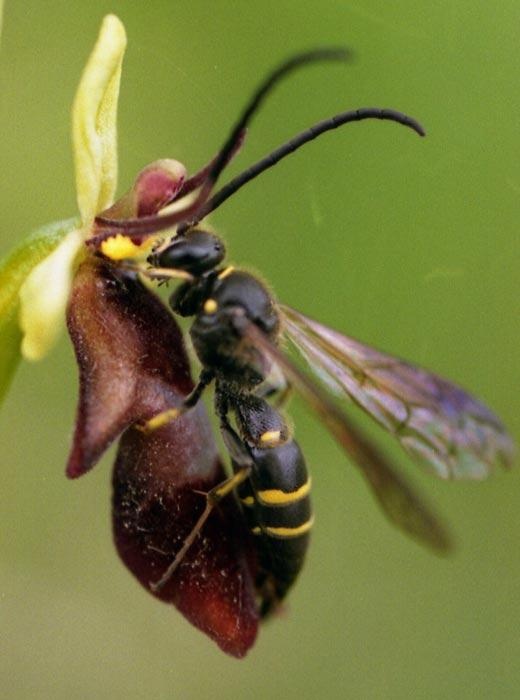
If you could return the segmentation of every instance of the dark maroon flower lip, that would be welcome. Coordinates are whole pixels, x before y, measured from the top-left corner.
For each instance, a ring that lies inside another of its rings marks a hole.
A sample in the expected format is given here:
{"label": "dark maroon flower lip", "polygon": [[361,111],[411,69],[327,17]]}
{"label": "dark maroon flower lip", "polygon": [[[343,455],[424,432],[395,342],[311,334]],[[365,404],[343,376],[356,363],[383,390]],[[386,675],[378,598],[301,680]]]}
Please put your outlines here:
{"label": "dark maroon flower lip", "polygon": [[[174,558],[205,506],[205,498],[200,494],[224,479],[224,473],[215,450],[211,432],[201,433],[200,427],[208,423],[202,404],[196,408],[196,419],[181,417],[182,425],[169,424],[155,433],[147,434],[129,428],[121,439],[113,476],[113,503],[112,512],[114,541],[120,557],[144,588],[166,603],[171,603],[197,627],[213,639],[225,652],[241,658],[255,641],[258,624],[258,613],[255,599],[254,578],[255,564],[253,550],[247,540],[248,532],[243,528],[242,517],[233,499],[224,500],[211,517],[176,571],[160,591],[154,592],[150,586],[159,579]],[[195,466],[201,475],[192,474]]]}
{"label": "dark maroon flower lip", "polygon": [[227,653],[237,657],[243,657],[255,641],[259,618],[255,587],[257,566],[253,548],[235,500],[229,497],[213,512],[198,539],[167,584],[156,594],[149,587],[161,577],[192,528],[206,502],[200,492],[207,492],[225,477],[203,403],[180,418],[149,434],[136,429],[134,425],[180,402],[193,386],[182,334],[176,322],[157,297],[134,277],[125,274],[101,259],[90,255],[77,272],[68,309],[67,322],[80,370],[80,392],[75,431],[66,473],[74,479],[92,468],[109,445],[122,433],[113,478],[113,532],[115,545],[123,562],[144,588],[163,601],[172,604],[193,624],[211,638]]}
{"label": "dark maroon flower lip", "polygon": [[192,384],[180,330],[158,298],[138,281],[95,259],[89,259],[80,267],[75,278],[68,310],[67,322],[80,370],[80,391],[75,434],[67,468],[67,475],[72,478],[79,476],[90,469],[121,432],[130,425],[154,414],[157,404],[167,401],[174,405],[191,389]]}

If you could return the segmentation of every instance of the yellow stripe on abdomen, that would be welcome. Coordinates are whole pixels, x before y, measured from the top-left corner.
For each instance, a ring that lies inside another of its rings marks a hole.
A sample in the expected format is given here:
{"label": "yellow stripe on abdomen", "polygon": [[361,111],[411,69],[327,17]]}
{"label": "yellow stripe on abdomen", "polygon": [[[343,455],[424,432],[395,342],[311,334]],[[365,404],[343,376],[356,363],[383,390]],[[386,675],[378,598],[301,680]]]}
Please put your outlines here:
{"label": "yellow stripe on abdomen", "polygon": [[262,531],[269,536],[281,538],[283,539],[297,537],[306,533],[312,528],[314,522],[314,518],[312,515],[306,522],[299,526],[293,528],[287,527],[273,527],[265,526]]}
{"label": "yellow stripe on abdomen", "polygon": [[294,491],[290,492],[286,492],[276,489],[271,489],[259,491],[256,493],[258,500],[262,505],[273,506],[283,506],[295,502],[304,498],[310,493],[311,485],[311,480],[309,477],[305,484]]}

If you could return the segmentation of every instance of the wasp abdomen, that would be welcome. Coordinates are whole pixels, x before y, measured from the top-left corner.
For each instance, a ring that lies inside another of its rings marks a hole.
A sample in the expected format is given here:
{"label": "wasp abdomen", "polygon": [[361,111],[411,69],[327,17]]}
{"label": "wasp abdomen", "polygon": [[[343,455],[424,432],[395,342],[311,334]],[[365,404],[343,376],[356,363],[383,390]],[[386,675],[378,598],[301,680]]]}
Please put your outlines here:
{"label": "wasp abdomen", "polygon": [[247,401],[240,402],[234,409],[252,461],[250,478],[237,490],[250,528],[256,537],[261,569],[261,574],[258,587],[263,600],[262,613],[266,614],[285,596],[297,577],[303,565],[313,520],[310,499],[310,480],[302,453],[298,444],[291,436],[290,432],[281,415],[265,401],[256,397],[248,397]]}

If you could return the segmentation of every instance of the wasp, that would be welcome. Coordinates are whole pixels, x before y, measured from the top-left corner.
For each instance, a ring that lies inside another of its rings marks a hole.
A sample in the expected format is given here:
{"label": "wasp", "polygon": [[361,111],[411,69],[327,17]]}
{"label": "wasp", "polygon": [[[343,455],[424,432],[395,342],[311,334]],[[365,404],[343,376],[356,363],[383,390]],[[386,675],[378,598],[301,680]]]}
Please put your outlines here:
{"label": "wasp", "polygon": [[[232,475],[206,494],[206,508],[161,578],[152,585],[156,591],[163,587],[175,571],[218,502],[236,492],[247,524],[254,537],[261,568],[257,586],[265,615],[274,610],[290,589],[303,566],[313,520],[310,499],[311,482],[302,452],[280,408],[290,388],[301,395],[360,470],[385,515],[402,530],[442,554],[450,548],[450,539],[444,527],[379,449],[366,438],[336,401],[337,396],[354,403],[396,438],[410,456],[443,479],[482,479],[497,465],[508,466],[513,458],[513,443],[501,421],[487,407],[453,383],[423,369],[369,347],[278,302],[259,277],[225,263],[225,246],[220,237],[203,225],[204,219],[248,182],[302,146],[329,131],[365,119],[389,120],[425,136],[418,121],[392,109],[366,108],[344,112],[315,125],[291,139],[214,192],[218,177],[242,144],[247,126],[267,95],[280,80],[302,66],[320,60],[345,60],[350,52],[337,49],[319,49],[294,56],[273,71],[253,95],[218,154],[206,167],[185,181],[170,203],[178,205],[171,212],[131,219],[97,218],[97,244],[103,252],[103,242],[118,234],[136,241],[169,230],[147,259],[148,266],[127,264],[127,268],[154,280],[181,280],[168,301],[174,314],[194,319],[189,333],[202,368],[199,381],[183,402],[149,419],[139,429],[152,432],[196,406],[207,387],[214,383],[214,406],[232,466]],[[283,342],[291,340],[307,364],[308,373],[288,355]]]}

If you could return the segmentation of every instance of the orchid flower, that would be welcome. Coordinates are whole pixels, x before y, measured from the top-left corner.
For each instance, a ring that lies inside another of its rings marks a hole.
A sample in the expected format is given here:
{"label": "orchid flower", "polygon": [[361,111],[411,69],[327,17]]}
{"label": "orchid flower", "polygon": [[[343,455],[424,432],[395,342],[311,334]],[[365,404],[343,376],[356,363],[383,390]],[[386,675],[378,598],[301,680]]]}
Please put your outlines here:
{"label": "orchid flower", "polygon": [[182,334],[170,312],[136,274],[128,272],[117,261],[143,256],[154,242],[153,237],[128,237],[116,229],[100,241],[95,216],[117,219],[153,215],[198,185],[200,175],[186,182],[186,168],[175,160],[160,160],[142,170],[131,189],[114,204],[117,176],[116,116],[122,63],[126,45],[125,29],[119,19],[111,14],[103,20],[99,36],[85,68],[72,107],[72,132],[79,217],[48,224],[29,236],[0,265],[0,399],[5,392],[21,356],[33,361],[42,358],[54,344],[65,316],[79,367],[80,387],[76,426],[67,466],[67,477],[78,478],[93,466],[113,441],[121,436],[114,472],[112,511],[114,542],[123,562],[147,591],[175,607],[192,623],[233,656],[243,656],[255,640],[260,615],[255,595],[256,559],[234,499],[228,499],[205,529],[204,538],[190,549],[178,571],[159,592],[153,585],[175,556],[206,502],[199,492],[208,492],[225,478],[204,406],[200,404],[192,413],[148,436],[135,426],[180,401],[194,387]]}
{"label": "orchid flower", "polygon": [[112,204],[117,180],[117,148],[116,119],[122,61],[126,45],[126,33],[118,17],[109,14],[103,21],[98,39],[84,70],[75,98],[72,113],[72,128],[79,218],[71,218],[44,226],[30,235],[0,264],[0,396],[4,395],[21,355],[29,360],[40,360],[52,348],[62,326],[73,274],[85,250],[83,244],[90,234],[95,215]]}

